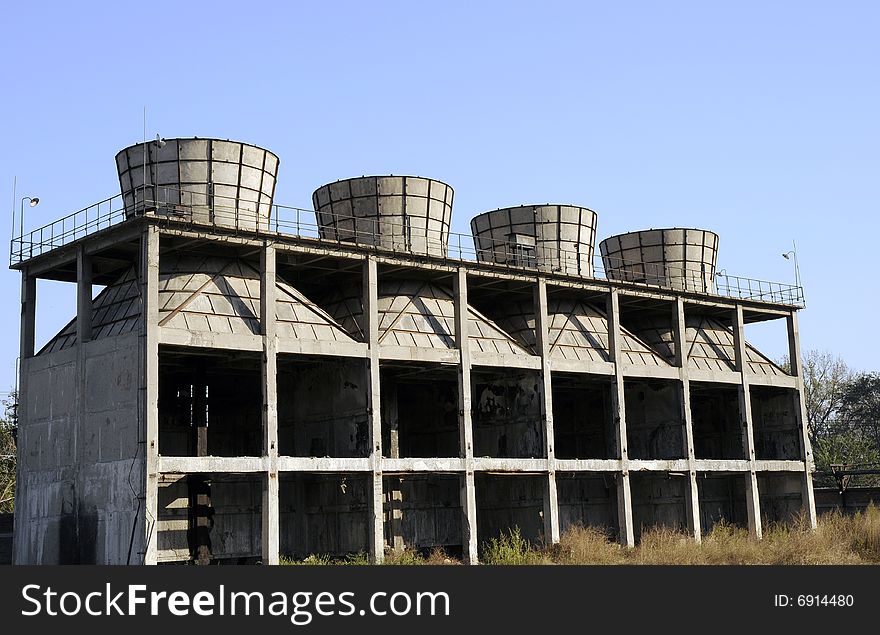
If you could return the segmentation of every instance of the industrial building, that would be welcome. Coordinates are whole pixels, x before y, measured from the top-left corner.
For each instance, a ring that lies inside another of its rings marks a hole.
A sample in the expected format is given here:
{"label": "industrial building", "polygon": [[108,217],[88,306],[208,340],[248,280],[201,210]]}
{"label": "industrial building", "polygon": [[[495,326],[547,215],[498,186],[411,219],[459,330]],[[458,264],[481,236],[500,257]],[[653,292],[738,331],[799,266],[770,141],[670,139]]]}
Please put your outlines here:
{"label": "industrial building", "polygon": [[[803,513],[815,525],[811,452],[806,432],[797,315],[804,302],[801,287],[739,278],[715,270],[720,237],[704,229],[652,229],[607,237],[595,255],[597,213],[573,204],[545,204],[497,209],[471,219],[472,237],[452,234],[453,188],[438,180],[409,176],[368,176],[337,181],[315,189],[312,210],[284,207],[273,200],[280,159],[268,150],[228,140],[195,138],[149,141],[121,150],[116,159],[122,193],[12,240],[11,266],[22,274],[19,455],[14,540],[15,563],[278,563],[280,558],[367,553],[380,562],[389,549],[440,549],[475,564],[482,543],[516,526],[533,542],[553,543],[573,524],[596,525],[625,545],[635,545],[643,528],[661,524],[699,537],[720,520],[745,527],[758,538],[767,525]],[[38,350],[35,341],[38,279],[75,283],[78,297],[71,322]],[[787,372],[745,341],[747,324],[783,320],[792,364]]]}

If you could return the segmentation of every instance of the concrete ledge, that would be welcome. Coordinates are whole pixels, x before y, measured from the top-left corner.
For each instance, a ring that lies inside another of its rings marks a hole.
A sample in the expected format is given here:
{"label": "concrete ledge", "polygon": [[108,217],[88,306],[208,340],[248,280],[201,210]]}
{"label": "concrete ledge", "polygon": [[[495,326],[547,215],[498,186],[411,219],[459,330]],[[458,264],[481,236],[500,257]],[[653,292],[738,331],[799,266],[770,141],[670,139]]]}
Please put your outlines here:
{"label": "concrete ledge", "polygon": [[369,458],[297,457],[279,456],[276,461],[279,472],[369,472],[373,470]]}
{"label": "concrete ledge", "polygon": [[282,354],[293,354],[340,357],[366,358],[367,354],[367,345],[363,343],[348,342],[309,341],[290,338],[277,338],[277,353]]}
{"label": "concrete ledge", "polygon": [[227,333],[197,332],[158,326],[158,337],[160,345],[172,345],[199,348],[207,348],[231,350],[254,351],[262,352],[262,338],[258,335],[251,335]]}
{"label": "concrete ledge", "polygon": [[475,457],[473,463],[475,471],[512,472],[511,473],[521,472],[542,473],[548,472],[548,459],[536,459],[530,458],[526,459]]}
{"label": "concrete ledge", "polygon": [[158,461],[158,473],[251,473],[267,471],[268,467],[265,457],[219,457],[215,456],[195,457],[160,457]]}
{"label": "concrete ledge", "polygon": [[380,461],[381,469],[383,473],[394,472],[464,472],[466,468],[466,464],[465,459],[459,458],[399,458],[395,459],[385,458]]}
{"label": "concrete ledge", "polygon": [[455,349],[436,349],[411,347],[379,345],[379,354],[380,360],[408,361],[430,363],[436,363],[459,364],[459,351]]}
{"label": "concrete ledge", "polygon": [[610,362],[579,361],[556,359],[551,356],[549,363],[551,371],[558,372],[581,373],[608,376],[614,376],[614,364]]}
{"label": "concrete ledge", "polygon": [[471,350],[470,356],[472,366],[515,368],[540,370],[542,365],[540,356],[514,355],[507,355],[476,352]]}

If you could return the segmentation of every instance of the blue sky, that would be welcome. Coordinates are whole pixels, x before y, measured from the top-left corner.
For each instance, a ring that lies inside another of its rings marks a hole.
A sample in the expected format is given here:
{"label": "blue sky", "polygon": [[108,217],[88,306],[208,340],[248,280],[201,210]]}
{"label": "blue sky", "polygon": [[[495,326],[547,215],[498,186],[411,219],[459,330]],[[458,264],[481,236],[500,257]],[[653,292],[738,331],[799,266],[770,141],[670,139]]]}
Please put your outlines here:
{"label": "blue sky", "polygon": [[[860,2],[382,2],[285,2],[15,3],[6,5],[0,56],[5,99],[0,100],[0,192],[10,206],[0,217],[0,236],[9,237],[15,175],[20,196],[40,196],[42,204],[28,211],[27,226],[34,228],[119,191],[113,158],[118,149],[141,140],[145,106],[149,136],[217,136],[266,146],[281,157],[276,202],[308,208],[312,190],[325,182],[359,174],[408,173],[440,178],[456,188],[453,230],[466,233],[471,216],[499,206],[539,202],[574,202],[598,211],[600,239],[625,230],[678,225],[709,228],[721,235],[719,267],[737,275],[793,282],[793,265],[780,257],[796,239],[808,306],[801,315],[802,347],[832,350],[857,369],[878,370],[874,317],[877,313],[878,179],[880,172],[880,3]],[[0,273],[6,310],[0,315],[0,391],[11,385],[18,348],[18,273]],[[73,316],[73,289],[51,284],[40,286],[38,346]],[[746,333],[773,358],[785,354],[785,340],[772,328]]]}

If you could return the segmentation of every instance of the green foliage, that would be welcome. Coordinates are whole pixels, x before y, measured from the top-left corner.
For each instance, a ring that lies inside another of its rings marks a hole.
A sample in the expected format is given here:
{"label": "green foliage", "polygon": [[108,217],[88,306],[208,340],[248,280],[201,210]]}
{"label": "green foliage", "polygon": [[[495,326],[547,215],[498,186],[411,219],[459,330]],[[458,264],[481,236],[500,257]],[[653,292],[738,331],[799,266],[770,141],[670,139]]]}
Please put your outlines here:
{"label": "green foliage", "polygon": [[13,392],[9,398],[2,402],[5,410],[4,415],[0,422],[0,513],[13,512],[16,477],[16,445],[15,441],[16,427],[15,407],[17,402],[16,396]]}
{"label": "green foliage", "polygon": [[506,533],[502,533],[498,538],[494,538],[484,544],[481,559],[483,563],[493,565],[521,565],[540,564],[543,559],[541,553],[533,548],[527,539],[522,536],[519,527],[514,527]]}

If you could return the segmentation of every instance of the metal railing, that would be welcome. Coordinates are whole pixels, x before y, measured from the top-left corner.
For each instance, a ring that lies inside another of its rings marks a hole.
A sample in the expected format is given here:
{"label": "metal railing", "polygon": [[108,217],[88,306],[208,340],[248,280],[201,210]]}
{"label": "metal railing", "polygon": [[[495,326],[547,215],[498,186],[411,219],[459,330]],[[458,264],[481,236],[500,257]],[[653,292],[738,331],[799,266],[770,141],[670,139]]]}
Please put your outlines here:
{"label": "metal railing", "polygon": [[416,226],[415,221],[397,222],[391,217],[360,217],[274,204],[261,206],[258,202],[216,195],[212,188],[203,185],[191,190],[146,184],[124,195],[116,195],[34,230],[12,238],[10,250],[10,265],[16,265],[135,216],[150,214],[180,222],[237,231],[268,232],[339,244],[355,244],[393,252],[402,252],[464,261],[493,263],[521,271],[531,270],[631,282],[653,288],[671,289],[798,306],[804,303],[802,286],[737,276],[705,269],[705,264],[699,269],[656,263],[645,263],[583,253],[575,249],[564,249],[552,243],[526,247],[518,243],[451,232],[444,226]]}

